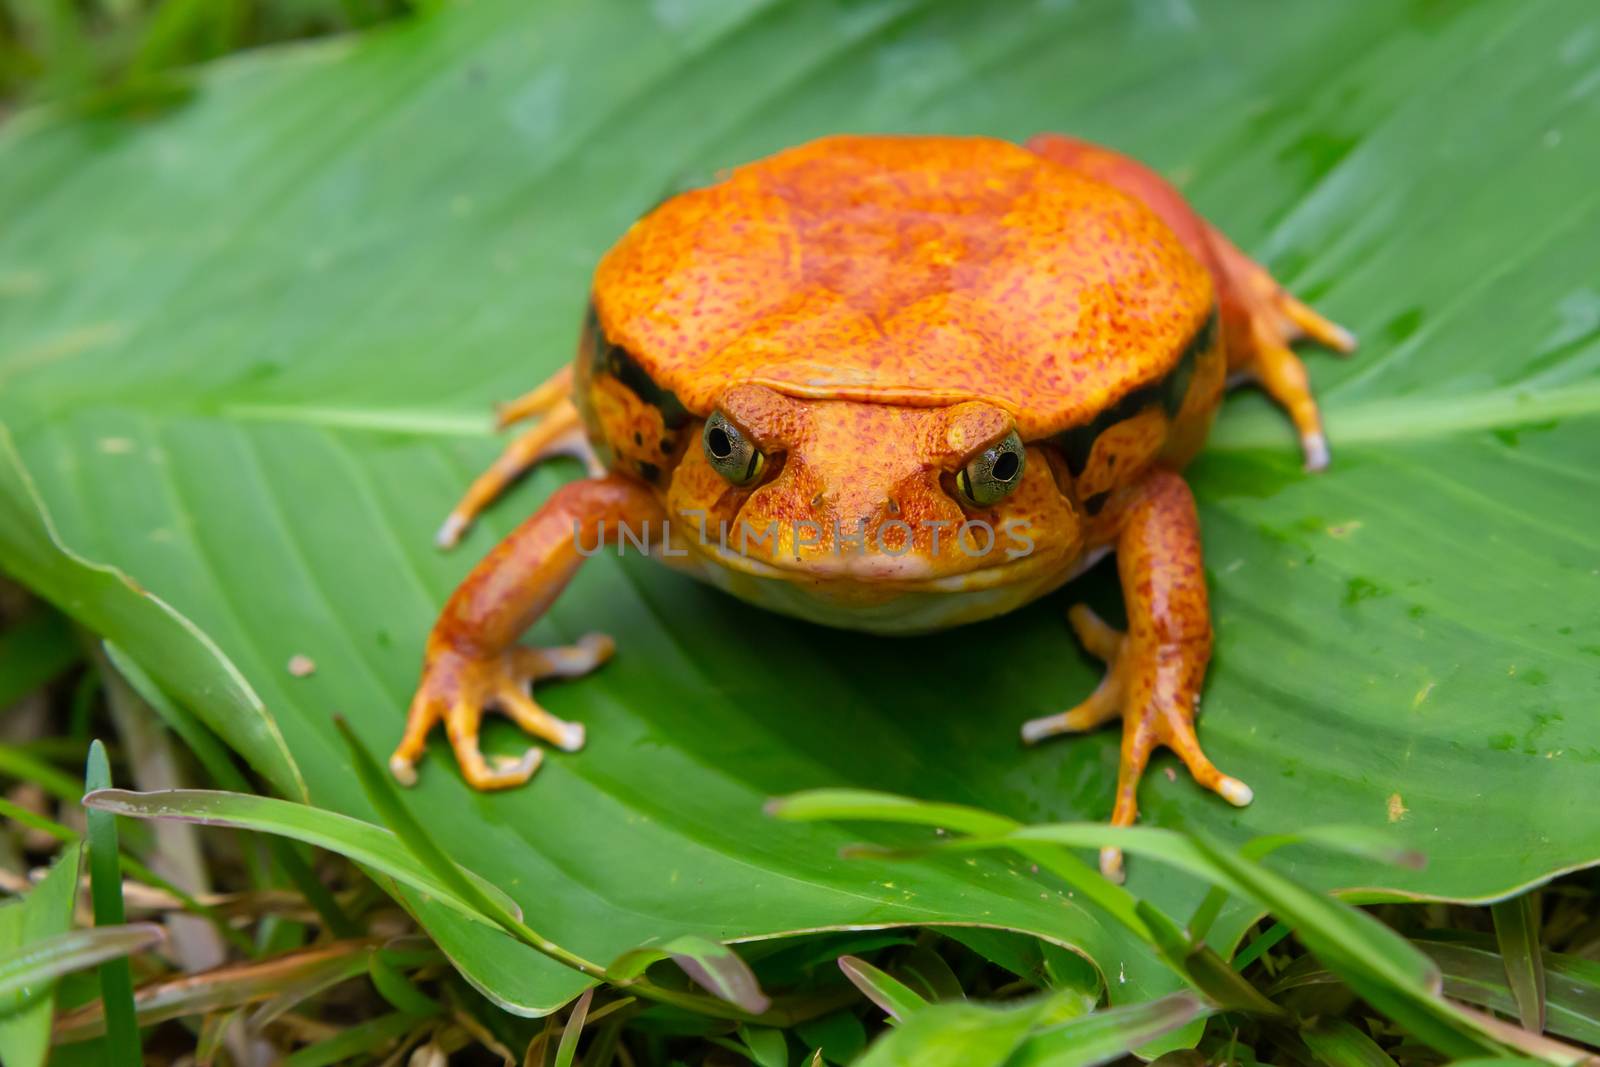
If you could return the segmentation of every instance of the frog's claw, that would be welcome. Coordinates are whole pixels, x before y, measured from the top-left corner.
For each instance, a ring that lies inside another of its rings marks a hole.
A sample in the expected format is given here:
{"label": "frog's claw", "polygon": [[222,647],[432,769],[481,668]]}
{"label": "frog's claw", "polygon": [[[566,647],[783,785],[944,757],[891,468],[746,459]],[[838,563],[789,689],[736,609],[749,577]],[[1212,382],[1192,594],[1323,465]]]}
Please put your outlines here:
{"label": "frog's claw", "polygon": [[520,420],[538,417],[538,423],[515,438],[487,470],[476,478],[440,528],[435,539],[438,546],[446,549],[457,544],[476,517],[516,479],[537,463],[556,455],[568,455],[583,461],[592,477],[604,472],[588,442],[578,412],[570,399],[572,376],[569,366],[534,390],[497,408],[497,426],[502,429]]}
{"label": "frog's claw", "polygon": [[[1137,787],[1152,751],[1160,744],[1170,748],[1185,762],[1196,782],[1239,807],[1250,803],[1253,793],[1244,782],[1220,772],[1203,753],[1194,730],[1195,707],[1210,654],[1211,635],[1193,498],[1179,476],[1161,471],[1150,476],[1125,515],[1117,547],[1119,568],[1130,620],[1129,634],[1109,626],[1084,604],[1072,607],[1068,618],[1085,648],[1108,665],[1102,683],[1084,702],[1065,712],[1029,721],[1022,726],[1022,739],[1030,744],[1058,734],[1088,730],[1120,715],[1124,725],[1117,789],[1111,824],[1130,827],[1137,817]],[[1121,881],[1123,868],[1121,849],[1104,848],[1099,858],[1104,876]]]}
{"label": "frog's claw", "polygon": [[1303,364],[1289,344],[1304,337],[1346,355],[1356,348],[1355,336],[1286,292],[1263,267],[1253,261],[1213,227],[1207,226],[1207,236],[1221,276],[1221,296],[1230,369],[1236,377],[1252,379],[1290,415],[1300,437],[1306,470],[1315,472],[1328,466],[1329,450],[1319,411]]}

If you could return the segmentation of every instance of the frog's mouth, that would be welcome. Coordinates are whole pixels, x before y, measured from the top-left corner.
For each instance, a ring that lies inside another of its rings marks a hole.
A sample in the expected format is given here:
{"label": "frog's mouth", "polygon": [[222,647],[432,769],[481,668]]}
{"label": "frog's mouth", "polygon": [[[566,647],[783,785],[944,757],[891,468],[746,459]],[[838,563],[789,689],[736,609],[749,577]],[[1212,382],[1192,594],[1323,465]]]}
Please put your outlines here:
{"label": "frog's mouth", "polygon": [[[659,553],[667,564],[697,563],[754,577],[796,584],[880,586],[887,592],[962,593],[1028,583],[1057,576],[1062,583],[1086,569],[1104,555],[1105,548],[1088,554],[1075,561],[1046,547],[1009,559],[1002,550],[983,557],[942,556],[936,561],[919,555],[868,551],[797,556],[780,552],[742,550],[735,544],[723,544],[714,539],[683,537],[674,529],[670,544]],[[964,568],[958,563],[968,561],[977,565]]]}

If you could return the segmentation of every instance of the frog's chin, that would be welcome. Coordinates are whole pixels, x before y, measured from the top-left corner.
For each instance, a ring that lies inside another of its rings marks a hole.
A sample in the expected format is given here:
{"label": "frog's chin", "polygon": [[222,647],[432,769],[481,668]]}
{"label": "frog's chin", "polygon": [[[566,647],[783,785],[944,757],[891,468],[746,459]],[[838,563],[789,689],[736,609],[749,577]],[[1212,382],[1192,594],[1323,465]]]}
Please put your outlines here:
{"label": "frog's chin", "polygon": [[1104,547],[1072,558],[1040,555],[979,568],[962,573],[920,578],[907,578],[905,569],[894,571],[878,568],[837,573],[808,565],[796,568],[778,566],[709,547],[689,556],[665,559],[705,582],[760,608],[836,628],[882,634],[915,634],[948,628],[1002,615],[1051,592],[1106,554]]}

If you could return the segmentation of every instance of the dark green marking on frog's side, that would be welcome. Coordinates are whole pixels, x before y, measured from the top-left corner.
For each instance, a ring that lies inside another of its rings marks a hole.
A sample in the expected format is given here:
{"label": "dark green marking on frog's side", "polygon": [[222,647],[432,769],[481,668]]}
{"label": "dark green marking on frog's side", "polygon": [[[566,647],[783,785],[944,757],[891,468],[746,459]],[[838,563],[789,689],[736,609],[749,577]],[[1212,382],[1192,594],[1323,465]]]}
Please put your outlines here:
{"label": "dark green marking on frog's side", "polygon": [[1108,428],[1133,417],[1157,403],[1163,406],[1169,418],[1174,418],[1181,409],[1193,377],[1198,357],[1211,349],[1217,340],[1218,314],[1215,306],[1186,346],[1177,363],[1167,375],[1124,396],[1085,425],[1070,428],[1049,439],[1060,451],[1074,477],[1080,476],[1086,467],[1096,439]]}
{"label": "dark green marking on frog's side", "polygon": [[664,426],[670,430],[681,429],[692,417],[673,392],[658,385],[631,354],[609,340],[599,322],[597,313],[592,301],[587,310],[585,329],[593,340],[590,348],[592,361],[591,370],[594,375],[609,374],[638,396],[641,401],[655,408],[660,412]]}

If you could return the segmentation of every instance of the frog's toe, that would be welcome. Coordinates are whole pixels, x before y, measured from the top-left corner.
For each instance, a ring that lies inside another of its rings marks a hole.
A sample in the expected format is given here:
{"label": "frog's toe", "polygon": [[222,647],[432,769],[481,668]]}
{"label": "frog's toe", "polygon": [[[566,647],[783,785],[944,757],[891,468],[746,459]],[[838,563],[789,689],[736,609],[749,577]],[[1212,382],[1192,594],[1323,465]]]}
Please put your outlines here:
{"label": "frog's toe", "polygon": [[1288,322],[1295,333],[1314,341],[1342,355],[1348,355],[1354,352],[1357,346],[1357,338],[1351,331],[1328,319],[1280,288],[1276,295],[1277,310]]}
{"label": "frog's toe", "polygon": [[1056,735],[1090,730],[1120,715],[1122,710],[1123,688],[1119,675],[1109,670],[1097,689],[1083,702],[1067,711],[1030,720],[1022,724],[1021,735],[1024,743],[1033,744]]}
{"label": "frog's toe", "polygon": [[1120,884],[1125,881],[1125,875],[1123,851],[1119,848],[1107,846],[1101,849],[1099,855],[1099,864],[1101,873],[1107,880]]}
{"label": "frog's toe", "polygon": [[582,724],[563,720],[544,710],[523,687],[523,683],[509,681],[498,690],[496,702],[500,709],[521,728],[531,735],[542,739],[565,751],[571,752],[580,750],[586,742],[586,730]]}
{"label": "frog's toe", "polygon": [[582,635],[573,645],[548,648],[535,648],[519,647],[514,650],[514,669],[517,675],[526,681],[537,681],[549,678],[573,678],[588,674],[610,659],[616,649],[614,640],[601,632]]}
{"label": "frog's toe", "polygon": [[1068,613],[1069,622],[1086,650],[1107,664],[1113,664],[1121,653],[1125,639],[1125,634],[1103,621],[1087,604],[1080,603],[1072,606]]}
{"label": "frog's toe", "polygon": [[1305,470],[1312,473],[1319,472],[1327,468],[1330,461],[1330,452],[1325,434],[1319,430],[1302,437],[1301,441]]}
{"label": "frog's toe", "polygon": [[1179,756],[1198,785],[1216,793],[1235,807],[1246,807],[1253,799],[1253,791],[1245,782],[1220,772],[1202,751],[1193,726],[1192,718],[1178,717],[1168,720],[1162,739],[1163,743]]}

